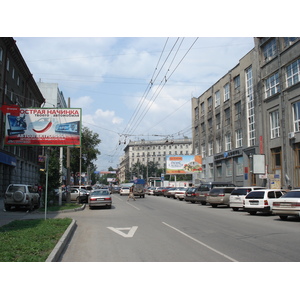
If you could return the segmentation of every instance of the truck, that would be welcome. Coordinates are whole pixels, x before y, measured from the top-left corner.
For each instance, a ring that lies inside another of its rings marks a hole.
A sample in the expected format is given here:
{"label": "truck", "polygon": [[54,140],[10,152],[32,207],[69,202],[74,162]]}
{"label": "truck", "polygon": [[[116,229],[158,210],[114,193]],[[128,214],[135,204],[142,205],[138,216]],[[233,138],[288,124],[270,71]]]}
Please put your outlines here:
{"label": "truck", "polygon": [[134,196],[139,196],[140,198],[143,197],[144,199],[145,195],[145,184],[146,184],[145,180],[141,179],[135,179],[133,182],[134,186],[133,184],[133,192]]}

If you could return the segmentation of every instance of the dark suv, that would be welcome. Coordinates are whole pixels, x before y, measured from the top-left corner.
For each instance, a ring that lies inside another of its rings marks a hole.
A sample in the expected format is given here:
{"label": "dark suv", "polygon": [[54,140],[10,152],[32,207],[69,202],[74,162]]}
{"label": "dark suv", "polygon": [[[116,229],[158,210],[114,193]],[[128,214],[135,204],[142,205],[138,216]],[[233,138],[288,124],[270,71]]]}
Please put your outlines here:
{"label": "dark suv", "polygon": [[199,202],[203,205],[206,205],[207,199],[207,197],[211,189],[215,187],[234,187],[236,186],[232,183],[228,182],[204,182],[200,184],[195,193],[196,194],[195,201],[195,202]]}

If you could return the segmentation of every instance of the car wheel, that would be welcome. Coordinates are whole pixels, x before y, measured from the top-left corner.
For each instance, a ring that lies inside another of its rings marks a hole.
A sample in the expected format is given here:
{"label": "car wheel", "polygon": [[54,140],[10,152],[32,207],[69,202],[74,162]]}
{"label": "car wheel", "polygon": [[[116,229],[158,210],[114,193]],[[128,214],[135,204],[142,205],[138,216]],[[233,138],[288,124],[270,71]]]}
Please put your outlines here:
{"label": "car wheel", "polygon": [[238,209],[239,208],[235,207],[231,209],[234,211],[238,211]]}
{"label": "car wheel", "polygon": [[31,211],[33,210],[34,206],[32,200],[31,200],[30,204],[28,206],[28,210]]}
{"label": "car wheel", "polygon": [[40,208],[40,199],[38,199],[38,203],[33,207],[36,209]]}
{"label": "car wheel", "polygon": [[279,216],[281,220],[287,220],[288,216],[281,216],[283,215]]}
{"label": "car wheel", "polygon": [[206,201],[201,201],[201,205],[206,205]]}
{"label": "car wheel", "polygon": [[212,207],[215,208],[219,205],[216,204],[211,204]]}
{"label": "car wheel", "polygon": [[254,215],[258,212],[256,211],[250,211],[249,213],[250,215]]}
{"label": "car wheel", "polygon": [[189,201],[194,204],[195,202],[196,201],[191,201],[193,200]]}

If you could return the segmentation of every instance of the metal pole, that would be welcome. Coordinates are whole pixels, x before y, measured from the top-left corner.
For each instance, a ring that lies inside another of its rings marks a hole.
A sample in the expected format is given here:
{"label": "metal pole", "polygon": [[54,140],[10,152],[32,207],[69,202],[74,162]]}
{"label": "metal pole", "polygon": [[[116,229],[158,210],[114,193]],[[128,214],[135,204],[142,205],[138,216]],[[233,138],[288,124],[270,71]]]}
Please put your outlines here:
{"label": "metal pole", "polygon": [[49,162],[48,147],[46,150],[46,177],[45,194],[45,215],[44,219],[46,220],[47,216],[47,207],[48,203],[46,202],[48,202],[47,197],[48,199],[48,170]]}

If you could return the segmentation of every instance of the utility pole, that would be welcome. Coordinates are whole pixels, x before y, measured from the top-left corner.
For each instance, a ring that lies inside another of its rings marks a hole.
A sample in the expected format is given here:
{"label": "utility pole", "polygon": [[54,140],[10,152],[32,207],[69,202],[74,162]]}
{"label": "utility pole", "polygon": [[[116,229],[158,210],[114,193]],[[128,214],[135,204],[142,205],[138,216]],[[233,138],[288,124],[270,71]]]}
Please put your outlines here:
{"label": "utility pole", "polygon": [[[67,190],[66,188],[67,192],[66,197],[67,197],[66,201],[68,202],[72,201],[70,199],[70,147],[67,146],[67,176],[66,184]],[[70,97],[68,97],[68,108],[70,108]]]}

